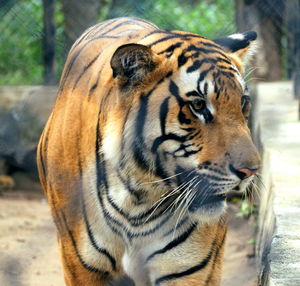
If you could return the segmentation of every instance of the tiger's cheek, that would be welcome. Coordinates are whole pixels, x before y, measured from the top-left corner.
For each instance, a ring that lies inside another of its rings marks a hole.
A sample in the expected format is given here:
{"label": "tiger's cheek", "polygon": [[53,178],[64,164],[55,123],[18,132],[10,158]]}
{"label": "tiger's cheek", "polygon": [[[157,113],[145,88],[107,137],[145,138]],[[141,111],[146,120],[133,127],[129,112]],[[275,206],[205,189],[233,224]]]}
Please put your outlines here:
{"label": "tiger's cheek", "polygon": [[122,152],[121,151],[123,136],[123,130],[125,122],[121,111],[119,110],[114,110],[116,111],[111,111],[108,116],[107,124],[105,126],[103,132],[103,144],[102,142],[103,151],[106,160],[113,164],[115,166],[117,166],[119,162],[119,157]]}

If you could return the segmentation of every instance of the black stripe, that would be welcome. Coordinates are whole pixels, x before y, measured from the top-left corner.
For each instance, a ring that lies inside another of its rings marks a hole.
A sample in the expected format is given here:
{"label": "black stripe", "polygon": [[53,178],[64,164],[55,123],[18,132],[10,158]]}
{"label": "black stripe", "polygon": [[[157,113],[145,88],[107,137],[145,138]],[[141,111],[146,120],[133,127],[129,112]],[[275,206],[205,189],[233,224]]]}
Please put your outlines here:
{"label": "black stripe", "polygon": [[89,39],[88,43],[90,43],[96,40],[101,39],[116,39],[120,38],[118,36],[108,35],[99,35],[95,37],[94,37],[90,39]]}
{"label": "black stripe", "polygon": [[182,109],[185,104],[186,104],[182,98],[180,97],[179,93],[179,89],[175,82],[171,80],[169,86],[169,90],[171,94],[175,97],[180,107],[180,110],[178,114],[178,120],[180,123],[181,124],[190,124],[191,122],[191,120],[187,118],[185,114]]}
{"label": "black stripe", "polygon": [[84,66],[82,71],[77,78],[76,77],[75,83],[73,87],[73,91],[75,89],[78,83],[84,74],[93,64],[99,57],[101,54],[101,53],[99,54],[91,60],[88,64]]}
{"label": "black stripe", "polygon": [[185,56],[185,53],[181,53],[178,57],[178,68],[179,68],[185,64],[187,62],[188,58],[189,57]]}
{"label": "black stripe", "polygon": [[141,39],[141,40],[145,39],[150,36],[156,34],[165,34],[170,35],[172,34],[168,31],[160,29],[155,29],[157,30],[154,30],[144,35]]}
{"label": "black stripe", "polygon": [[[95,90],[98,86],[99,80],[105,65],[105,63],[103,63],[98,71],[96,80],[95,82],[92,86],[89,91],[88,98],[89,101],[90,99],[93,94]],[[111,91],[110,89],[109,93]]]}
{"label": "black stripe", "polygon": [[47,151],[44,148],[44,141],[45,129],[42,133],[40,140],[39,147],[39,154],[37,154],[37,157],[40,161],[41,166],[42,178],[39,178],[44,181],[42,182],[45,187],[46,187],[46,178],[47,176],[43,153]]}
{"label": "black stripe", "polygon": [[147,148],[144,141],[144,130],[148,108],[149,94],[145,95],[143,94],[140,98],[140,104],[137,116],[135,122],[135,138],[133,148],[133,155],[134,159],[139,167],[143,170],[147,170],[148,171],[150,167],[147,159],[144,154],[147,149]]}
{"label": "black stripe", "polygon": [[[87,217],[85,206],[84,204],[85,204],[82,192],[83,192],[83,177],[82,179],[83,170],[82,166],[81,145],[80,147],[81,139],[82,122],[83,121],[79,120],[79,129],[77,134],[76,135],[76,141],[77,145],[76,147],[78,154],[78,161],[79,177],[79,181],[81,185],[80,194],[80,196],[82,207],[83,212],[84,220],[88,233],[89,238],[96,250],[97,250],[101,253],[107,256],[109,259],[112,258],[110,254],[104,249],[102,249],[97,245],[91,232],[90,226],[88,222]],[[93,272],[100,272],[104,274],[104,271],[98,269],[94,267],[87,264],[83,259],[79,253],[76,243],[75,239],[72,234],[71,230],[68,227],[66,219],[64,214],[63,211],[61,211],[63,218],[74,248],[77,256],[83,266],[87,269]],[[80,104],[79,109],[79,115],[81,118],[82,107]],[[112,262],[112,267],[115,271],[115,263],[114,259],[110,262]]]}
{"label": "black stripe", "polygon": [[[143,36],[142,39],[144,39],[152,35],[157,34],[166,34],[174,37],[171,38],[181,38],[185,40],[186,40],[191,37],[192,38],[196,38],[207,39],[204,37],[196,34],[188,33],[179,33],[175,31],[169,30],[171,31],[159,29],[157,30],[151,31],[151,32]],[[154,45],[153,44],[149,44],[152,45]],[[155,42],[153,43],[156,44]]]}
{"label": "black stripe", "polygon": [[139,23],[135,21],[130,20],[126,20],[126,21],[120,23],[116,25],[107,31],[102,34],[102,35],[106,35],[110,32],[111,32],[120,27],[126,25],[132,25],[139,26],[143,28],[147,28],[146,26]]}
{"label": "black stripe", "polygon": [[218,49],[219,49],[219,50],[224,52],[224,50],[221,45],[220,47],[219,45],[212,42],[205,42],[199,41],[198,43],[205,46],[212,47]]}
{"label": "black stripe", "polygon": [[[211,54],[213,53],[218,54],[222,56],[230,63],[230,62],[227,56],[222,50],[218,49],[212,49],[214,48],[209,49],[201,47],[198,47],[194,45],[190,45],[184,52],[194,51],[199,52],[205,54]],[[203,43],[201,42],[200,42],[201,44]]]}
{"label": "black stripe", "polygon": [[114,18],[116,19],[112,19],[104,22],[102,24],[97,31],[95,31],[94,35],[96,35],[112,24],[120,20],[120,18]]}
{"label": "black stripe", "polygon": [[184,106],[185,104],[184,100],[179,96],[179,89],[175,82],[172,79],[169,84],[169,90],[171,94],[175,97],[180,107]]}
{"label": "black stripe", "polygon": [[[159,153],[156,154],[155,165],[155,175],[162,179],[166,179],[170,177],[170,175],[167,171],[162,164],[161,160],[160,155]],[[170,186],[170,184],[169,180],[164,180],[163,183]]]}
{"label": "black stripe", "polygon": [[168,133],[168,134],[157,137],[154,141],[152,145],[151,150],[152,153],[156,153],[160,145],[164,143],[164,142],[168,140],[173,140],[182,143],[186,141],[187,137],[185,136],[180,136],[176,134],[170,133]]}
{"label": "black stripe", "polygon": [[201,71],[200,76],[197,83],[197,90],[200,94],[202,93],[200,89],[200,84],[204,79],[209,72],[214,69],[214,67],[212,64],[208,69]]}
{"label": "black stripe", "polygon": [[[143,191],[141,190],[136,189],[131,186],[130,182],[130,178],[126,178],[126,180],[122,175],[119,169],[117,169],[117,175],[119,179],[120,179],[122,183],[125,187],[125,188],[129,193],[135,197],[137,205],[138,204],[140,204],[142,200],[143,196]],[[119,163],[120,169],[121,167]]]}
{"label": "black stripe", "polygon": [[197,150],[186,151],[184,148],[184,152],[185,152],[184,154],[180,156],[175,156],[178,157],[188,157],[195,154],[199,153],[203,148],[201,145]]}
{"label": "black stripe", "polygon": [[43,152],[45,153],[44,160],[45,166],[50,167],[48,166],[47,165],[47,153],[48,149],[49,137],[51,128],[52,116],[47,123],[46,127],[47,129],[45,130],[46,132],[44,136],[43,145],[42,153]]}
{"label": "black stripe", "polygon": [[[152,206],[148,209],[136,215],[131,215],[130,212],[125,211],[125,210],[120,208],[109,195],[109,189],[107,189],[107,195],[106,197],[109,204],[121,215],[133,226],[135,227],[149,223],[158,218],[165,212],[165,208],[164,206],[170,202],[167,200],[164,200],[160,205],[158,209],[156,205]],[[155,213],[153,213],[156,209],[161,211],[154,214]],[[150,214],[152,216],[149,218]],[[147,219],[146,221],[144,220]]]}
{"label": "black stripe", "polygon": [[157,53],[159,55],[164,53],[168,53],[167,57],[169,57],[173,54],[174,50],[180,47],[182,47],[180,46],[184,43],[182,42],[178,42],[174,44],[173,44],[167,48],[162,51]]}
{"label": "black stripe", "polygon": [[99,36],[95,38],[93,38],[91,39],[82,46],[78,51],[74,52],[74,55],[72,55],[69,63],[63,75],[60,86],[60,89],[63,90],[64,86],[72,68],[76,60],[84,49],[85,49],[87,45],[88,45],[95,40],[100,39],[116,38],[118,37],[110,36]]}
{"label": "black stripe", "polygon": [[226,232],[225,230],[220,246],[219,244],[216,250],[213,262],[210,273],[205,283],[205,285],[209,285],[208,284],[211,280],[213,276],[214,270],[216,265],[217,259],[218,259],[220,250],[223,246],[225,241],[226,236]]}
{"label": "black stripe", "polygon": [[[104,205],[102,196],[100,191],[98,191],[97,196],[98,194],[98,198],[102,211],[102,213],[104,217],[106,223],[111,230],[113,232],[119,236],[123,238],[124,238],[123,234],[124,233],[120,231],[112,224],[115,224],[123,229],[125,228],[122,224],[113,218],[105,208]],[[125,231],[126,233],[126,228]]]}
{"label": "black stripe", "polygon": [[105,276],[109,276],[109,272],[94,267],[85,262],[79,252],[78,249],[74,236],[71,230],[69,229],[67,221],[65,215],[63,211],[61,211],[61,215],[65,226],[72,243],[72,245],[75,251],[75,253],[82,266],[87,270],[91,272],[93,272],[101,274]]}
{"label": "black stripe", "polygon": [[171,97],[167,97],[167,99],[166,97],[161,105],[160,110],[160,120],[161,132],[163,135],[165,134],[166,120],[169,109],[168,106],[170,98]]}
{"label": "black stripe", "polygon": [[105,249],[99,246],[96,241],[92,232],[88,219],[86,211],[85,203],[82,195],[82,208],[84,217],[84,221],[86,226],[86,228],[90,241],[95,249],[100,253],[106,256],[110,262],[113,270],[115,271],[116,269],[116,261],[114,257]]}
{"label": "black stripe", "polygon": [[98,24],[94,26],[94,30],[93,28],[87,35],[82,35],[82,37],[77,43],[76,42],[72,48],[73,51],[74,49],[74,48],[78,46],[82,41],[88,39],[89,36],[95,29],[100,28],[100,29],[94,32],[93,35],[93,36],[97,34],[97,33],[101,31],[114,22],[118,20],[119,19],[111,19],[113,20],[109,20]]}
{"label": "black stripe", "polygon": [[94,26],[93,25],[93,29],[91,26],[91,30],[88,29],[84,31],[84,33],[76,40],[71,49],[70,52],[72,51],[85,40],[87,40],[92,32],[98,27],[99,27],[100,24],[98,24]]}
{"label": "black stripe", "polygon": [[191,66],[189,68],[188,66],[187,73],[188,73],[192,72],[200,68],[202,65],[207,63],[212,64],[216,64],[217,60],[218,59],[207,58],[205,58],[201,60],[195,60]]}
{"label": "black stripe", "polygon": [[158,44],[169,40],[172,39],[179,38],[177,39],[181,38],[181,36],[175,35],[169,35],[163,38],[161,38],[155,41],[150,44],[146,45],[151,48],[152,47]]}
{"label": "black stripe", "polygon": [[228,72],[223,70],[221,71],[222,75],[223,75],[229,78],[234,78],[234,74],[229,71]]}
{"label": "black stripe", "polygon": [[[123,237],[124,232],[130,242],[133,238],[143,237],[152,234],[163,226],[172,216],[172,214],[169,214],[164,217],[161,221],[152,228],[145,231],[137,232],[133,232],[129,230],[127,225],[125,225],[111,216],[111,214],[105,208],[104,203],[101,197],[101,196],[98,195],[99,200],[102,207],[103,214],[106,221],[111,230],[120,236]],[[156,215],[155,219],[162,217],[162,214],[166,212],[164,208],[158,215]],[[114,224],[119,227],[122,231],[119,230],[112,225],[113,224]],[[153,216],[149,219],[153,220]]]}
{"label": "black stripe", "polygon": [[166,224],[172,216],[172,214],[168,214],[156,225],[152,228],[146,231],[144,231],[136,233],[129,232],[130,238],[141,237],[141,236],[144,237],[154,233],[155,231],[159,230],[162,226]]}
{"label": "black stripe", "polygon": [[101,191],[106,190],[108,190],[108,184],[106,174],[105,162],[104,157],[102,153],[101,146],[101,140],[102,142],[100,131],[100,119],[101,107],[99,110],[98,116],[98,120],[96,128],[96,140],[95,144],[96,146],[95,150],[96,164],[96,178],[97,196],[99,201],[103,216],[106,222],[106,223],[111,230],[113,232],[123,238],[123,234],[116,228],[112,225],[111,221],[120,226],[122,225],[117,221],[112,218],[109,213],[105,208],[104,205]]}
{"label": "black stripe", "polygon": [[218,65],[218,68],[222,70],[223,72],[223,70],[226,71],[231,71],[235,73],[237,73],[237,72],[233,67],[229,66]]}
{"label": "black stripe", "polygon": [[189,68],[188,66],[187,73],[189,73],[193,72],[199,69],[204,62],[209,62],[209,60],[207,59],[205,59],[201,61],[198,60],[194,61],[192,65]]}
{"label": "black stripe", "polygon": [[216,239],[212,244],[209,252],[205,259],[204,259],[198,264],[184,271],[170,274],[163,276],[155,280],[155,286],[157,286],[161,285],[161,283],[186,276],[193,274],[198,271],[205,268],[210,261],[216,244]]}
{"label": "black stripe", "polygon": [[125,145],[125,134],[124,134],[126,127],[127,120],[131,111],[131,107],[129,107],[129,109],[125,111],[126,113],[124,118],[124,122],[122,128],[121,150],[121,154],[119,162],[119,168],[117,169],[117,173],[118,177],[121,181],[130,194],[134,196],[137,204],[140,204],[142,200],[143,195],[141,190],[138,190],[132,187],[130,183],[130,179],[127,175],[127,178],[124,178],[121,172],[125,167],[126,163],[124,151]]}
{"label": "black stripe", "polygon": [[175,227],[173,227],[167,232],[162,236],[165,237],[171,234],[171,233],[175,233],[176,229],[177,230],[186,223],[189,219],[189,217],[185,216],[187,217],[184,217],[178,224],[177,223]]}
{"label": "black stripe", "polygon": [[171,31],[172,33],[177,35],[179,36],[183,36],[181,37],[187,38],[191,37],[192,38],[197,38],[206,39],[206,38],[197,34],[189,33],[183,33],[185,34],[180,33],[176,33],[176,31]]}
{"label": "black stripe", "polygon": [[52,213],[54,221],[55,224],[58,232],[59,237],[64,237],[65,235],[63,224],[60,218],[59,213],[56,206],[56,201],[54,200],[54,196],[52,186],[50,182],[48,180],[47,189],[48,190],[47,194],[49,194],[49,197],[47,197],[49,205],[51,205],[52,210],[53,208],[53,213]]}
{"label": "black stripe", "polygon": [[62,260],[64,261],[63,265],[64,264],[68,270],[68,274],[72,276],[72,278],[76,280],[77,278],[78,280],[78,276],[76,270],[74,270],[74,266],[76,265],[73,264],[71,265],[69,260],[66,257],[66,252],[65,247],[61,242],[62,252],[61,250]]}
{"label": "black stripe", "polygon": [[195,229],[197,225],[198,224],[193,224],[191,227],[182,234],[170,242],[164,247],[163,248],[156,251],[149,256],[147,258],[147,262],[155,256],[166,252],[174,248],[180,244],[186,241],[190,236]]}

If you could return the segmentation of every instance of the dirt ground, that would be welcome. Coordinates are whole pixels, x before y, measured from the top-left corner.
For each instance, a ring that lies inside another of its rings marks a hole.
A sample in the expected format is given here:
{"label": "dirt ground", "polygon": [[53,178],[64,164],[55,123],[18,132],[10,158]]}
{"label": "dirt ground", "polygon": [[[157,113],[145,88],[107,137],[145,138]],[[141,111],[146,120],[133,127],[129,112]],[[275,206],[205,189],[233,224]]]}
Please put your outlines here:
{"label": "dirt ground", "polygon": [[[57,249],[55,231],[46,200],[38,186],[35,191],[16,190],[3,193],[0,197],[0,286],[64,286],[62,271],[60,267],[59,255]],[[237,206],[231,204],[229,208],[229,231],[226,244],[222,286],[257,286],[255,266],[253,255],[253,246],[246,242],[253,236],[253,226],[247,221],[236,216]]]}

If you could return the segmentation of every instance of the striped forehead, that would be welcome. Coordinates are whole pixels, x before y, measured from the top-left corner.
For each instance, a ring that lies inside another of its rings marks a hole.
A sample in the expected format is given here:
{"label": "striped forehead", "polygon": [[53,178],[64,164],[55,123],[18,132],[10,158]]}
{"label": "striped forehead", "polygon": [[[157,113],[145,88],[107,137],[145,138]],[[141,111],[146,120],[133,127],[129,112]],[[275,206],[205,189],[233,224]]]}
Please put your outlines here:
{"label": "striped forehead", "polygon": [[214,83],[206,77],[204,75],[203,79],[202,79],[200,70],[196,70],[192,72],[188,72],[187,69],[182,69],[180,70],[179,81],[180,87],[184,94],[187,94],[188,92],[197,91],[202,95],[207,96],[213,93],[214,89]]}

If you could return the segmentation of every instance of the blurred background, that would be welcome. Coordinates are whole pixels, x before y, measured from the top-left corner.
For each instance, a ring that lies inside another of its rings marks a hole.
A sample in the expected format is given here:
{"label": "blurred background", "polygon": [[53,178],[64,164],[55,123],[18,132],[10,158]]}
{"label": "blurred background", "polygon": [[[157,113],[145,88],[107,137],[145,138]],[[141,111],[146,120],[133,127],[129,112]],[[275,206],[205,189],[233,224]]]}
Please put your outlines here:
{"label": "blurred background", "polygon": [[[134,16],[150,20],[161,28],[182,30],[197,33],[212,39],[238,32],[253,30],[258,32],[257,48],[244,78],[254,91],[257,83],[264,82],[287,82],[288,89],[278,89],[276,83],[272,88],[277,89],[279,94],[288,92],[298,99],[298,105],[300,97],[300,0],[124,0],[0,0],[0,187],[0,286],[63,285],[53,226],[38,180],[35,155],[37,143],[44,125],[52,109],[55,99],[60,76],[68,51],[73,43],[85,29],[96,23],[113,17]],[[229,212],[231,219],[229,223],[230,230],[225,261],[225,275],[222,286],[253,286],[257,277],[253,258],[257,224],[251,213],[256,214],[256,207],[247,203],[238,201],[237,205],[230,205]],[[240,273],[244,273],[242,281]]]}
{"label": "blurred background", "polygon": [[294,69],[299,63],[299,55],[296,51],[300,41],[299,12],[300,14],[299,0],[187,0],[183,2],[179,0],[126,0],[88,0],[84,1],[76,0],[0,0],[0,15],[1,19],[0,28],[1,35],[0,42],[1,46],[0,57],[0,85],[27,85],[56,84],[60,74],[66,54],[72,44],[86,28],[100,21],[114,17],[127,16],[136,16],[152,21],[161,28],[183,30],[198,33],[211,39],[236,32],[252,29],[256,30],[260,35],[259,55],[255,64],[257,69],[256,73],[260,80],[278,80],[291,78]]}

